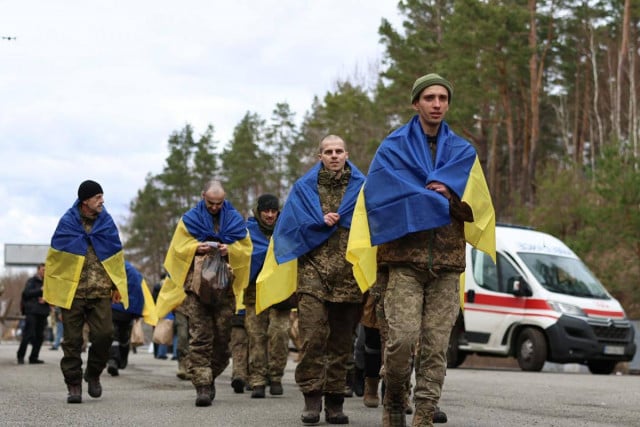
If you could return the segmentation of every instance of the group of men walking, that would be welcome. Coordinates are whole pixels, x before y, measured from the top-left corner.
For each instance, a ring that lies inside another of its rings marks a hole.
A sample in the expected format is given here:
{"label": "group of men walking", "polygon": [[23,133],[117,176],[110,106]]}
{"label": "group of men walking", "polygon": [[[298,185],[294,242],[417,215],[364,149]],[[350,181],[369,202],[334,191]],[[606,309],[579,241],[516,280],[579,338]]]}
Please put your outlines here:
{"label": "group of men walking", "polygon": [[[157,300],[158,319],[177,307],[188,318],[189,340],[186,365],[196,392],[195,406],[210,406],[216,395],[215,380],[228,367],[233,314],[244,309],[249,351],[248,381],[254,398],[264,397],[267,385],[272,395],[282,394],[282,376],[287,359],[280,356],[288,341],[286,334],[291,303],[297,307],[301,347],[294,378],[306,402],[299,419],[306,425],[319,424],[322,407],[327,424],[346,424],[350,421],[343,407],[348,362],[353,348],[354,331],[362,315],[363,297],[375,283],[383,318],[381,372],[386,388],[382,421],[384,426],[405,426],[407,385],[415,368],[413,426],[431,426],[445,376],[448,338],[459,309],[459,276],[465,266],[465,244],[473,232],[473,244],[491,251],[491,244],[482,240],[483,231],[492,226],[493,210],[473,146],[452,132],[443,120],[454,92],[451,83],[435,73],[417,79],[411,91],[411,103],[417,115],[382,141],[366,176],[350,161],[346,142],[338,135],[328,135],[319,142],[318,162],[295,183],[281,210],[277,197],[266,194],[259,197],[252,217],[246,221],[227,199],[222,183],[213,179],[204,185],[199,202],[179,219],[163,265],[168,274]],[[99,397],[102,391],[98,377],[107,364],[112,332],[111,302],[121,302],[125,309],[130,304],[121,245],[115,225],[103,206],[102,187],[93,181],[84,181],[78,192],[78,199],[60,221],[47,258],[44,299],[63,308],[65,354],[60,364],[69,392],[68,402],[81,402],[81,379],[88,381],[90,397]],[[81,326],[89,322],[91,347],[84,376],[80,360]],[[485,200],[477,204],[478,181]]]}

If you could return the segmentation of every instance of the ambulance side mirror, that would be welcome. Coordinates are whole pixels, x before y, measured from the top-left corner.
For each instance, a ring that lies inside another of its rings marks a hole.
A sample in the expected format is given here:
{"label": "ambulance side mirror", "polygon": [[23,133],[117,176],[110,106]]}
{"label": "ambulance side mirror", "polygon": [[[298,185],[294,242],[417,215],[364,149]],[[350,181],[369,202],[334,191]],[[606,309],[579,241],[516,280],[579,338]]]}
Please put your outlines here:
{"label": "ambulance side mirror", "polygon": [[515,296],[520,297],[525,297],[532,296],[532,292],[528,284],[522,276],[517,276],[509,278],[508,282],[508,286],[509,292]]}

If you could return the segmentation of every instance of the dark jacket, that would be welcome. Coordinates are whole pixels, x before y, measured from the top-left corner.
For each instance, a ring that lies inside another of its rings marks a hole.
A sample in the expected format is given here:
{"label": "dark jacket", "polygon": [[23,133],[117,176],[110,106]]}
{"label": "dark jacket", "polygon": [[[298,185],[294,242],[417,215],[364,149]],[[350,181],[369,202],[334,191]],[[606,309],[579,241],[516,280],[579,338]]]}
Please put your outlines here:
{"label": "dark jacket", "polygon": [[40,303],[39,300],[43,295],[43,280],[37,276],[32,276],[26,283],[22,295],[22,302],[24,309],[24,315],[32,314],[48,316],[50,312],[50,306],[47,302]]}

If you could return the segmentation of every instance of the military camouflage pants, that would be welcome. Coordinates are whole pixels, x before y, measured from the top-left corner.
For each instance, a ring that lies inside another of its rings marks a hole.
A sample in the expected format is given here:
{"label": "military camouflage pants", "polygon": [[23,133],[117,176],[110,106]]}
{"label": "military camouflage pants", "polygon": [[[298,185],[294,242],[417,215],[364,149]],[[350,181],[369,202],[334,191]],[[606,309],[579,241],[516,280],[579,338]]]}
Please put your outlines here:
{"label": "military camouflage pants", "polygon": [[83,329],[86,323],[89,328],[89,341],[91,345],[88,351],[86,374],[89,378],[98,378],[106,366],[113,337],[111,298],[96,298],[90,299],[74,298],[71,307],[67,310],[62,308],[64,329],[62,347],[64,355],[60,361],[60,365],[66,384],[81,384],[82,378],[82,359],[81,355],[83,344]]}
{"label": "military camouflage pants", "polygon": [[249,340],[249,370],[250,374],[249,381],[252,387],[268,384],[266,380],[281,382],[288,358],[288,337],[290,310],[278,310],[270,307],[256,316],[255,305],[247,304],[245,324]]}
{"label": "military camouflage pants", "polygon": [[247,331],[245,327],[245,315],[235,314],[232,323],[230,344],[232,357],[232,379],[240,379],[246,382],[248,379],[248,365],[249,361],[248,350],[248,340]]}
{"label": "military camouflage pants", "polygon": [[174,332],[177,337],[177,356],[179,361],[183,360],[186,356],[188,352],[189,329],[188,328],[188,319],[182,312],[178,311],[174,311],[175,318],[174,323]]}
{"label": "military camouflage pants", "polygon": [[406,267],[390,266],[389,279],[384,299],[384,311],[386,318],[388,336],[384,352],[385,407],[389,407],[393,404],[402,404],[405,387],[411,376],[411,361],[416,342],[419,346],[416,358],[416,384],[414,391],[416,406],[425,405],[431,410],[437,404],[440,397],[446,371],[446,355],[450,334],[459,310],[459,273],[442,272],[437,277]]}
{"label": "military camouflage pants", "polygon": [[295,372],[295,379],[302,393],[321,391],[327,393],[344,394],[346,382],[347,363],[353,348],[353,336],[355,328],[361,314],[361,303],[335,303],[321,300],[308,294],[299,294],[298,315],[299,332],[302,343],[300,351],[300,359]]}
{"label": "military camouflage pants", "polygon": [[187,359],[188,371],[192,378],[193,385],[197,387],[212,384],[215,378],[219,376],[229,364],[230,352],[229,346],[231,330],[231,320],[234,313],[235,300],[231,287],[217,302],[212,305],[201,304],[199,297],[189,291],[180,309],[188,316],[189,336],[189,343]]}

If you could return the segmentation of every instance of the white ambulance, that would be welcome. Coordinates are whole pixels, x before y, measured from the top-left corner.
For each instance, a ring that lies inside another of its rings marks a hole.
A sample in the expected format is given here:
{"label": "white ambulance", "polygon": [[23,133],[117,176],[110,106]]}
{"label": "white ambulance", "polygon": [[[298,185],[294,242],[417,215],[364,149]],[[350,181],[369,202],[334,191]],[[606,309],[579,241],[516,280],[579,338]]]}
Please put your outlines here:
{"label": "white ambulance", "polygon": [[609,294],[573,251],[558,239],[548,234],[522,227],[498,225],[496,229],[497,265],[486,254],[467,245],[464,303],[464,314],[460,316],[452,332],[448,356],[448,367],[458,367],[468,354],[515,357],[523,371],[541,371],[545,362],[586,364],[592,374],[611,374],[619,361],[631,361],[635,353],[634,330],[619,302]]}

